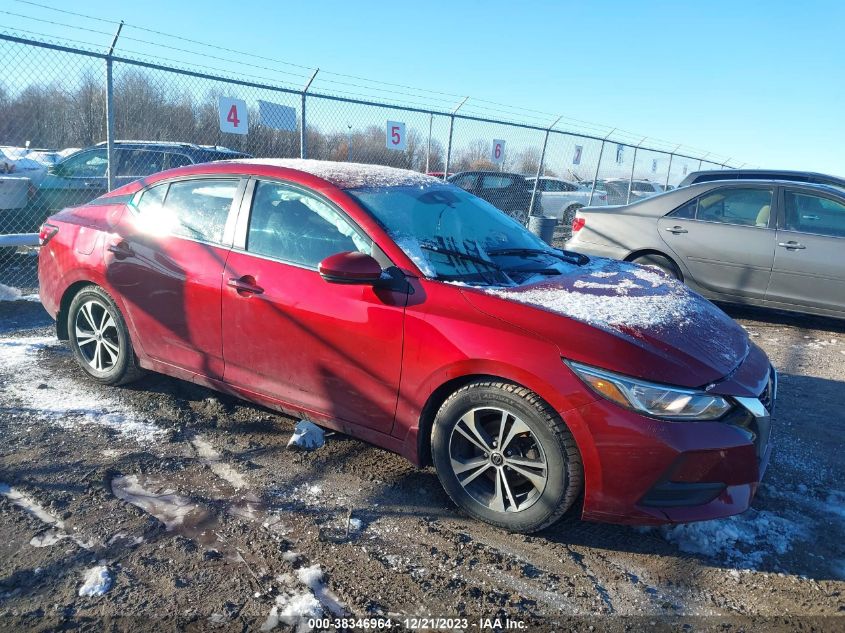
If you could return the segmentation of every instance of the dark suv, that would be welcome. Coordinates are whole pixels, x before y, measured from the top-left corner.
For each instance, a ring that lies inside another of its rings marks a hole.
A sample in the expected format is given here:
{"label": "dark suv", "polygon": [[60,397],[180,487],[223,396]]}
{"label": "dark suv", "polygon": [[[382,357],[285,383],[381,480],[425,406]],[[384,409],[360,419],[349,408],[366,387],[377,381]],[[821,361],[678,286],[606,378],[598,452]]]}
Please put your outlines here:
{"label": "dark suv", "polygon": [[478,171],[466,171],[457,173],[447,178],[448,181],[475,195],[489,202],[499,209],[523,223],[527,221],[533,186],[526,178],[519,174],[504,172]]}
{"label": "dark suv", "polygon": [[782,170],[740,169],[726,169],[724,170],[706,170],[693,172],[687,175],[678,186],[681,187],[693,184],[721,180],[775,180],[827,185],[836,187],[840,189],[845,189],[845,179],[813,172]]}
{"label": "dark suv", "polygon": [[[38,188],[31,206],[36,224],[42,219],[59,209],[84,203],[102,195],[107,191],[107,155],[106,142],[76,152],[49,168],[47,175]],[[246,158],[251,156],[224,147],[196,145],[188,143],[140,141],[117,141],[113,144],[116,164],[115,187],[119,187],[137,179],[166,169],[199,163],[238,158]]]}

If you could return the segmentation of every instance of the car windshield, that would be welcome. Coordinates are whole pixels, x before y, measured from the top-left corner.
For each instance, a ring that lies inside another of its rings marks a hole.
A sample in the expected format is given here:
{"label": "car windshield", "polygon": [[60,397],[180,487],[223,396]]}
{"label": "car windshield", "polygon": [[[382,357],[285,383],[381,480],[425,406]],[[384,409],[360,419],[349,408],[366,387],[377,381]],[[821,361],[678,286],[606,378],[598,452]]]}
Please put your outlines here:
{"label": "car windshield", "polygon": [[427,277],[476,285],[517,285],[536,280],[544,276],[559,275],[584,262],[585,257],[552,248],[516,221],[487,202],[449,184],[421,186],[400,186],[361,188],[347,190],[381,225]]}

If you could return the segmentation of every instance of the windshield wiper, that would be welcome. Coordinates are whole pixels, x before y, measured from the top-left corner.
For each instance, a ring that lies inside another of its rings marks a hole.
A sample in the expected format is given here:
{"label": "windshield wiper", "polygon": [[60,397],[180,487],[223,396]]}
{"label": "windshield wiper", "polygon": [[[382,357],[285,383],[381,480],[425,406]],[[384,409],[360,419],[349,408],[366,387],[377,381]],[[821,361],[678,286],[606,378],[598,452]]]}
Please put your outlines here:
{"label": "windshield wiper", "polygon": [[488,250],[487,253],[492,256],[500,255],[504,256],[509,255],[548,255],[569,263],[579,265],[583,265],[589,262],[589,258],[582,254],[569,251],[557,251],[529,248],[505,248],[501,249],[496,249]]}
{"label": "windshield wiper", "polygon": [[468,261],[483,265],[500,272],[503,269],[497,264],[478,256],[473,255],[456,250],[433,245],[428,245],[420,243],[420,248],[445,255],[452,256]]}

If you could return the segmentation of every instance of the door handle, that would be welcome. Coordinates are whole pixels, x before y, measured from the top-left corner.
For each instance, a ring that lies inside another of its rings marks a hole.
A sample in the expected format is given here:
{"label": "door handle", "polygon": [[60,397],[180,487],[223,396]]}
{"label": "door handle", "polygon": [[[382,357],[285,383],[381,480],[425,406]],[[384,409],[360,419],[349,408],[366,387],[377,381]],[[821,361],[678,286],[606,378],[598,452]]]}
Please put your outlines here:
{"label": "door handle", "polygon": [[672,227],[666,227],[665,230],[669,232],[677,235],[678,234],[683,234],[688,233],[688,230],[680,226],[676,226]]}
{"label": "door handle", "polygon": [[121,259],[133,256],[134,252],[130,246],[124,242],[118,242],[116,243],[110,244],[107,248],[109,252],[113,253],[117,259]]}
{"label": "door handle", "polygon": [[806,246],[798,242],[794,241],[790,241],[786,242],[779,242],[777,246],[785,248],[789,250],[801,250],[806,249]]}
{"label": "door handle", "polygon": [[239,295],[244,296],[263,294],[264,289],[256,284],[254,277],[246,275],[239,278],[230,278],[227,283],[227,285],[235,289]]}

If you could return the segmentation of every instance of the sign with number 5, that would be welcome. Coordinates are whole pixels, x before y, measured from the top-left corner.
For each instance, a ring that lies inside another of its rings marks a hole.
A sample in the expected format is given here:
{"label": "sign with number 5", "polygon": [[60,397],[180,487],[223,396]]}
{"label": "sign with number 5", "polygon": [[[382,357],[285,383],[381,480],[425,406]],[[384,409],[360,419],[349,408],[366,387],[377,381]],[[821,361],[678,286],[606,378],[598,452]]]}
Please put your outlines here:
{"label": "sign with number 5", "polygon": [[502,164],[504,160],[505,145],[505,141],[503,140],[494,139],[491,152],[491,162],[495,164]]}
{"label": "sign with number 5", "polygon": [[386,132],[386,148],[394,150],[404,150],[407,148],[406,127],[404,122],[387,121]]}
{"label": "sign with number 5", "polygon": [[248,113],[246,104],[243,100],[225,97],[219,97],[218,101],[220,130],[223,132],[244,135],[248,134]]}

